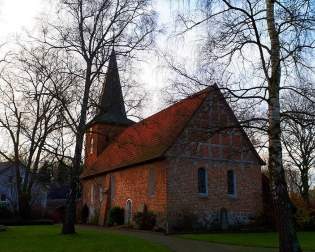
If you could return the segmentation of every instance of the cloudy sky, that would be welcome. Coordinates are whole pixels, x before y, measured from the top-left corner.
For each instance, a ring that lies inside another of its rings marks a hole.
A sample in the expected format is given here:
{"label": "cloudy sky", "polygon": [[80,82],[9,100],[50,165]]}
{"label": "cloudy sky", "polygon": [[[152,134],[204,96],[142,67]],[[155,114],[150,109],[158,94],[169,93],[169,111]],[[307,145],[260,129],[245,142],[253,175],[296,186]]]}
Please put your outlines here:
{"label": "cloudy sky", "polygon": [[[33,29],[41,16],[49,14],[50,10],[50,4],[51,0],[0,0],[0,42],[3,43],[6,41],[14,41],[15,37]],[[164,33],[159,35],[157,38],[157,50],[161,52],[168,50],[168,52],[181,57],[192,57],[194,53],[193,46],[189,39],[175,38],[170,34],[174,29],[174,11],[178,6],[171,5],[169,0],[155,0],[154,7],[159,15],[159,26],[164,28]],[[144,61],[141,65],[141,75],[139,75],[140,81],[145,84],[145,86],[149,93],[152,100],[151,104],[145,112],[145,116],[151,114],[162,108],[163,104],[159,91],[169,83],[169,77],[168,72],[165,68],[165,62],[154,53],[150,53],[143,59]]]}

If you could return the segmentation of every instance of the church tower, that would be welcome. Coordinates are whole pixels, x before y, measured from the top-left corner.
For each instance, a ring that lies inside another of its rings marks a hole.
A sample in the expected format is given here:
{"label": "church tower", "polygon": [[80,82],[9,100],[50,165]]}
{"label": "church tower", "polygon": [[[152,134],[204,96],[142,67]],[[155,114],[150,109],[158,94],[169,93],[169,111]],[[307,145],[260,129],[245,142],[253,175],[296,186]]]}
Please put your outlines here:
{"label": "church tower", "polygon": [[127,118],[125,108],[117,64],[116,54],[113,48],[109,60],[108,69],[99,102],[96,115],[87,126],[86,135],[85,165],[88,167],[93,164],[97,157],[125,128],[135,123]]}

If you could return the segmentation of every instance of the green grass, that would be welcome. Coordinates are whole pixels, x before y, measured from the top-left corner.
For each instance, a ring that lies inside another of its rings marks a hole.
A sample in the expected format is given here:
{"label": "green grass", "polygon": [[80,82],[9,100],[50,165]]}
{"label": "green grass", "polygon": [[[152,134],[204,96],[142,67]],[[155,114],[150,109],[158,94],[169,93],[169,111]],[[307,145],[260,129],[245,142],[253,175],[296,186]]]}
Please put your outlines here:
{"label": "green grass", "polygon": [[[226,244],[235,245],[245,246],[262,247],[267,247],[274,248],[278,247],[278,238],[276,233],[269,232],[271,233],[229,233],[207,234],[193,234],[179,235],[181,238],[197,240]],[[298,237],[303,249],[309,251],[315,251],[315,232],[299,232]]]}
{"label": "green grass", "polygon": [[137,252],[147,251],[158,252],[168,252],[169,250],[164,247],[136,238],[106,231],[84,228],[77,228],[77,234],[64,236],[60,234],[61,226],[24,226],[22,227],[9,227],[7,231],[0,233],[0,251],[5,252],[73,252],[71,251],[80,252],[82,251],[87,252]]}

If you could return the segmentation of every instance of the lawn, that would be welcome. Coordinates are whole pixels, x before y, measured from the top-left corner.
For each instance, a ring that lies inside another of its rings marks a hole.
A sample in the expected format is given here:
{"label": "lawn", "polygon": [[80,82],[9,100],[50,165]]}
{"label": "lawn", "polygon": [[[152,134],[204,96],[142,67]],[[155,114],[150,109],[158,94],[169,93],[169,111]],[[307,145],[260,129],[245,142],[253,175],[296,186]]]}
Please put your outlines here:
{"label": "lawn", "polygon": [[118,234],[107,231],[81,228],[77,228],[77,234],[64,236],[60,234],[60,226],[24,226],[22,227],[9,227],[7,231],[0,233],[0,251],[4,252],[73,252],[71,251],[79,252],[83,251],[86,252],[136,252],[148,251],[157,252],[170,252],[165,247],[150,243],[146,241],[132,237]]}
{"label": "lawn", "polygon": [[[181,238],[197,240],[226,244],[246,246],[261,247],[270,247],[274,248],[278,247],[278,242],[277,233],[268,233],[230,233],[208,234],[193,234],[179,235]],[[307,251],[315,251],[315,232],[300,232],[298,235],[300,241],[303,249]]]}

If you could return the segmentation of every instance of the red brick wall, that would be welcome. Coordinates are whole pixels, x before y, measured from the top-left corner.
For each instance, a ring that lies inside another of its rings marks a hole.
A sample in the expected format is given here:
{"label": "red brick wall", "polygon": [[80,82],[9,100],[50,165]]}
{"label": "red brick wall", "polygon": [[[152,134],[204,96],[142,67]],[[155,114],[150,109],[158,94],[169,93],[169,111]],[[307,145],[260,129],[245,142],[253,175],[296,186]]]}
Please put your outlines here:
{"label": "red brick wall", "polygon": [[[166,220],[170,229],[176,226],[182,219],[184,215],[189,214],[194,217],[194,222],[208,229],[220,217],[220,209],[226,208],[230,224],[246,223],[249,218],[258,214],[262,211],[262,196],[260,164],[243,132],[239,129],[231,111],[218,94],[210,94],[177,140],[167,153],[167,160],[137,166],[122,170],[94,179],[83,181],[84,192],[83,199],[101,216],[98,220],[100,224],[104,223],[105,210],[107,205],[124,207],[128,199],[132,200],[133,213],[140,210],[145,203],[149,210],[159,213],[161,220],[166,216]],[[95,199],[91,205],[89,192],[91,183],[103,186],[107,192],[109,188],[109,175],[115,177],[115,197],[109,201],[109,192],[101,203]],[[199,167],[205,167],[208,177],[208,195],[201,197],[198,193],[197,171]],[[233,169],[236,175],[236,196],[232,197],[227,194],[227,170]],[[149,169],[156,169],[156,187],[154,195],[149,195]],[[89,156],[85,162],[88,166],[95,160],[95,156]]]}
{"label": "red brick wall", "polygon": [[[85,156],[85,165],[88,169],[96,160],[98,156],[108,145],[110,143],[115,140],[115,138],[127,127],[125,126],[112,125],[104,124],[93,124],[93,126],[88,129],[86,133]],[[93,139],[93,147],[92,144],[92,137]],[[91,152],[91,148],[93,149]]]}
{"label": "red brick wall", "polygon": [[[179,225],[183,220],[185,214],[194,218],[195,225],[208,228],[219,219],[221,207],[227,209],[230,224],[237,224],[248,222],[249,218],[258,214],[262,211],[262,197],[261,174],[260,164],[249,144],[248,140],[236,126],[236,122],[230,110],[222,100],[220,96],[211,94],[205,101],[198,111],[193,117],[172,148],[168,151],[169,161],[167,172],[167,190],[168,220],[169,228],[171,229]],[[208,196],[205,197],[198,194],[198,183],[197,172],[200,167],[206,168],[208,180]],[[227,194],[227,170],[234,170],[236,177],[236,196],[232,197]],[[208,130],[216,128],[213,132]]]}
{"label": "red brick wall", "polygon": [[[90,179],[81,181],[82,189],[82,204],[86,204],[89,208],[89,222],[95,224],[104,225],[106,222],[106,218],[109,205],[108,199],[109,195],[109,177],[105,175],[97,177]],[[92,198],[92,192],[93,194],[93,201]]]}
{"label": "red brick wall", "polygon": [[[148,210],[152,211],[158,214],[161,222],[165,216],[166,206],[166,165],[165,161],[160,161],[147,164],[141,165],[131,168],[124,170],[113,172],[111,175],[115,177],[115,192],[114,197],[111,201],[111,206],[119,206],[124,208],[128,199],[131,199],[132,203],[133,214],[138,211],[140,211],[144,203],[148,208]],[[155,169],[155,191],[153,195],[150,195],[149,190],[149,169]]]}
{"label": "red brick wall", "polygon": [[[83,192],[82,198],[84,203],[88,204],[92,216],[94,214],[98,215],[98,223],[102,225],[106,223],[105,216],[107,215],[106,208],[117,206],[124,208],[128,199],[131,199],[132,203],[132,208],[133,214],[140,210],[144,204],[148,207],[148,210],[155,212],[158,216],[158,220],[162,226],[165,219],[166,203],[166,165],[165,160],[148,164],[140,165],[132,168],[116,171],[112,173],[92,179],[82,180]],[[149,169],[154,169],[155,173],[155,187],[154,194],[150,195],[149,192]],[[91,187],[92,183],[96,189],[101,185],[105,191],[102,203],[99,199],[99,191],[95,192],[94,188],[94,199],[92,204],[91,199]],[[110,176],[114,178],[114,198],[110,199]],[[90,223],[94,218],[90,215]]]}

